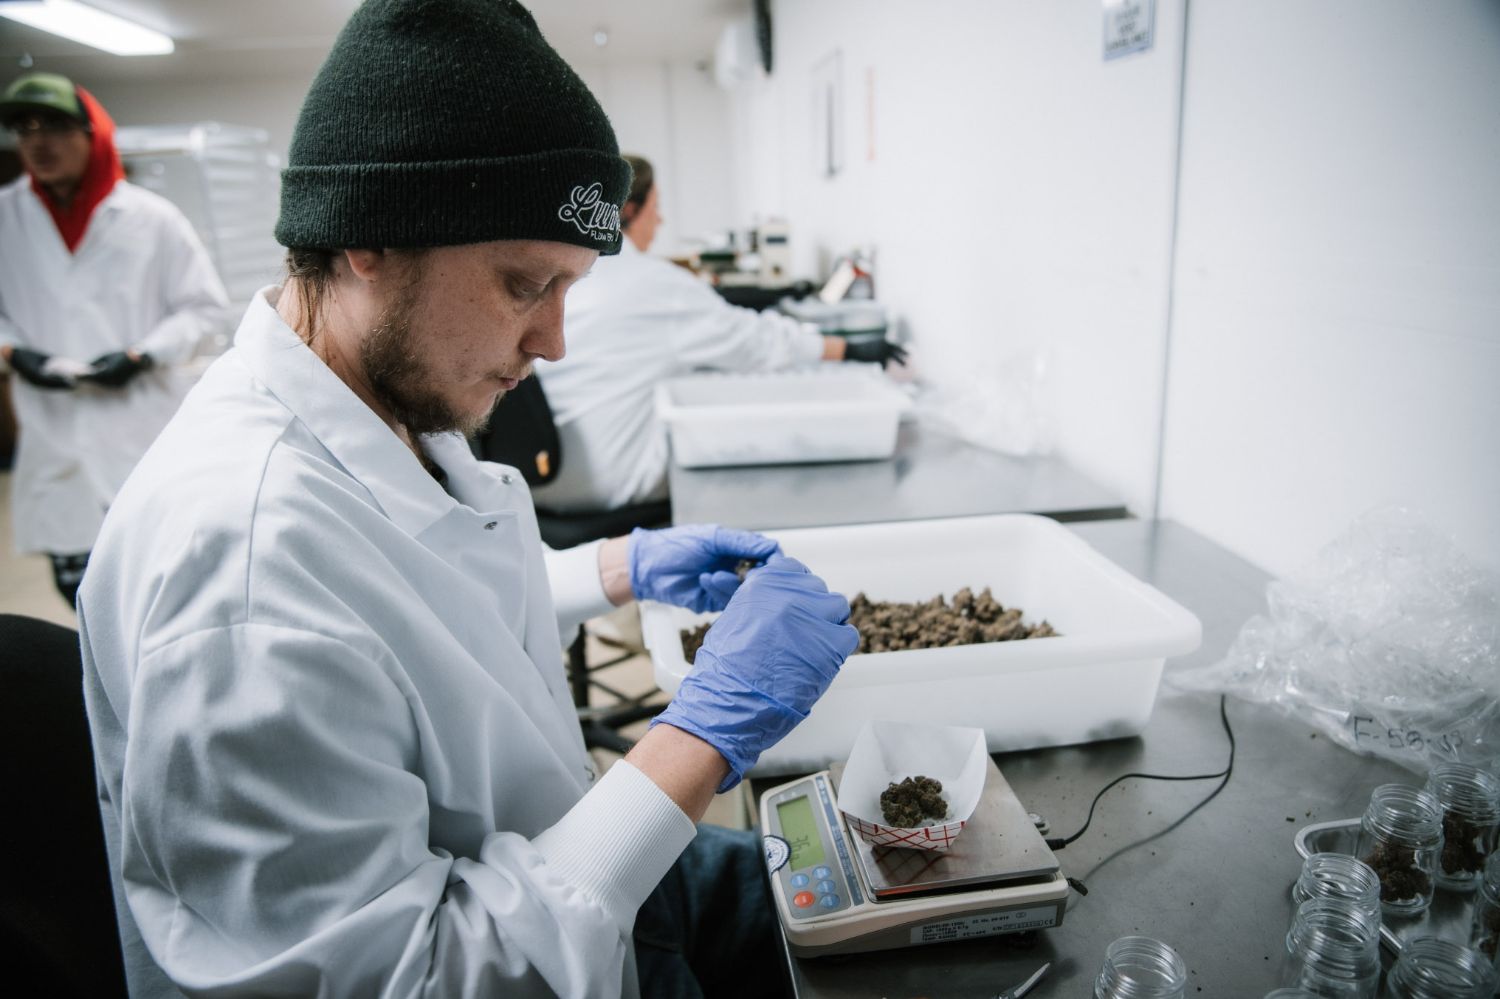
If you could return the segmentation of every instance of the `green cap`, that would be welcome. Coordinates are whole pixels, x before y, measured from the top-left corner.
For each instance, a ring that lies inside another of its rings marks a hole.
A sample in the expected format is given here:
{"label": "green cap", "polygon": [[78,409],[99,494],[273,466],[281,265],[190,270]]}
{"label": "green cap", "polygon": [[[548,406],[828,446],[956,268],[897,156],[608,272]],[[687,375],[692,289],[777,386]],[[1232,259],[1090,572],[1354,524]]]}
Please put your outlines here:
{"label": "green cap", "polygon": [[66,115],[85,125],[89,123],[72,81],[62,75],[46,73],[31,73],[18,78],[7,87],[0,101],[0,123],[8,124],[23,113],[44,110]]}

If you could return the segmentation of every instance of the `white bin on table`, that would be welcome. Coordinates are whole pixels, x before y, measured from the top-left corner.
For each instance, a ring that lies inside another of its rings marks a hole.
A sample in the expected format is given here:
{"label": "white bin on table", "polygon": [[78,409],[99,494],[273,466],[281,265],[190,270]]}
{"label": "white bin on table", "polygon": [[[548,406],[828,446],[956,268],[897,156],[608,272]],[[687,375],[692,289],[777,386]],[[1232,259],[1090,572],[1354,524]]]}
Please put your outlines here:
{"label": "white bin on table", "polygon": [[[767,532],[835,589],[851,597],[862,590],[871,600],[925,602],[941,592],[947,599],[966,585],[978,594],[986,585],[1003,605],[1021,607],[1028,624],[1047,619],[1059,633],[1058,637],[851,656],[806,721],[760,758],[757,775],[811,772],[845,758],[866,720],[883,719],[982,728],[991,752],[1081,743],[1140,734],[1150,719],[1165,658],[1194,651],[1202,638],[1198,619],[1163,594],[1118,567],[1061,524],[1039,516],[1014,514]],[[682,654],[679,633],[713,617],[646,601],[642,606],[643,637],[652,656],[657,684],[673,693],[691,667]]]}
{"label": "white bin on table", "polygon": [[671,379],[658,385],[655,398],[656,414],[669,433],[674,461],[687,468],[883,459],[893,455],[900,416],[910,408],[910,400],[875,368],[864,365],[829,365],[810,370],[757,374],[702,373]]}

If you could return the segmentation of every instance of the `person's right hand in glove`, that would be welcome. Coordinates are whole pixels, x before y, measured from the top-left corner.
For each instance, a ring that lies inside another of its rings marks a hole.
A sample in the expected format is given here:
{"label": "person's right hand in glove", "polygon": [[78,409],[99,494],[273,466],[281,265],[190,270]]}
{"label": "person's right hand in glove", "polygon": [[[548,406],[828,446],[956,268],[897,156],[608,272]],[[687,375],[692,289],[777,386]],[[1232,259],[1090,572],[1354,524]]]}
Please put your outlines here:
{"label": "person's right hand in glove", "polygon": [[106,387],[117,388],[122,387],[131,381],[136,375],[153,367],[153,360],[149,355],[133,351],[119,351],[102,355],[93,361],[88,372],[80,377]]}
{"label": "person's right hand in glove", "polygon": [[903,365],[907,359],[907,352],[903,347],[881,337],[872,336],[865,338],[848,338],[845,344],[843,360],[853,362],[879,363],[886,368],[892,361]]}
{"label": "person's right hand in glove", "polygon": [[651,723],[667,724],[690,733],[717,749],[729,765],[729,774],[719,787],[720,793],[735,786],[764,750],[774,745],[803,720],[858,644],[858,631],[848,624],[850,605],[842,595],[829,592],[822,580],[795,559],[773,554],[762,567],[752,570],[708,633],[695,662],[670,704]]}
{"label": "person's right hand in glove", "polygon": [[42,352],[19,346],[14,346],[7,351],[6,360],[19,377],[39,388],[54,390],[70,390],[76,387],[76,379],[62,372],[59,367],[60,360]]}

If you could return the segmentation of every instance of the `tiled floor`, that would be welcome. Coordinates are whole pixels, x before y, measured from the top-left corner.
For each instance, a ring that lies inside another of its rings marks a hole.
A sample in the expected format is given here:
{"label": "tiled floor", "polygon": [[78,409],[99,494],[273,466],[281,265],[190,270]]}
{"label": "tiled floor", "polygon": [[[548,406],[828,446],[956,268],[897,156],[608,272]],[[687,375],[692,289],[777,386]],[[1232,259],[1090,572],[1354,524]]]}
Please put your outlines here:
{"label": "tiled floor", "polygon": [[[49,563],[45,557],[16,555],[12,542],[10,472],[0,472],[0,613],[23,614],[76,628],[76,617],[54,588]],[[643,691],[654,685],[650,657],[640,653],[621,664],[599,674],[609,685],[628,693]],[[743,792],[737,790],[715,799],[703,821],[734,828],[746,828]],[[610,656],[606,649],[591,642],[591,661],[601,661]],[[596,751],[596,759],[605,768],[619,758],[613,754]],[[624,732],[628,737],[637,738],[646,730],[647,722],[642,722]],[[595,703],[609,703],[605,695],[596,695]]]}
{"label": "tiled floor", "polygon": [[[610,686],[628,694],[637,694],[655,687],[652,664],[648,654],[640,653],[616,666],[600,671],[596,676]],[[748,828],[746,786],[742,784],[733,791],[715,797],[702,821],[706,823],[732,828]],[[605,661],[613,657],[610,650],[591,639],[588,651],[589,660],[593,662]],[[620,757],[610,753],[596,749],[592,755],[604,769]],[[650,723],[643,721],[622,731],[629,738],[640,738]],[[596,692],[591,698],[591,703],[602,705],[610,703],[612,699]],[[657,699],[664,703],[666,699],[663,695]]]}

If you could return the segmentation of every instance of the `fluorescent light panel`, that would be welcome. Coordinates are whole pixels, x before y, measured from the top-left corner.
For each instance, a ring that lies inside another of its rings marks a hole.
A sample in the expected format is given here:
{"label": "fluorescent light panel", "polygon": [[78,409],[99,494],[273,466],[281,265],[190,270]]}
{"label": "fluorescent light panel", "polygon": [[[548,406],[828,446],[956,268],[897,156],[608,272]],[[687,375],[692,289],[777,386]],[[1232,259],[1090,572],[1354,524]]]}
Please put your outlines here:
{"label": "fluorescent light panel", "polygon": [[174,42],[169,36],[73,0],[36,0],[36,2],[0,2],[0,15],[10,19],[71,40],[121,56],[156,55],[174,52]]}

